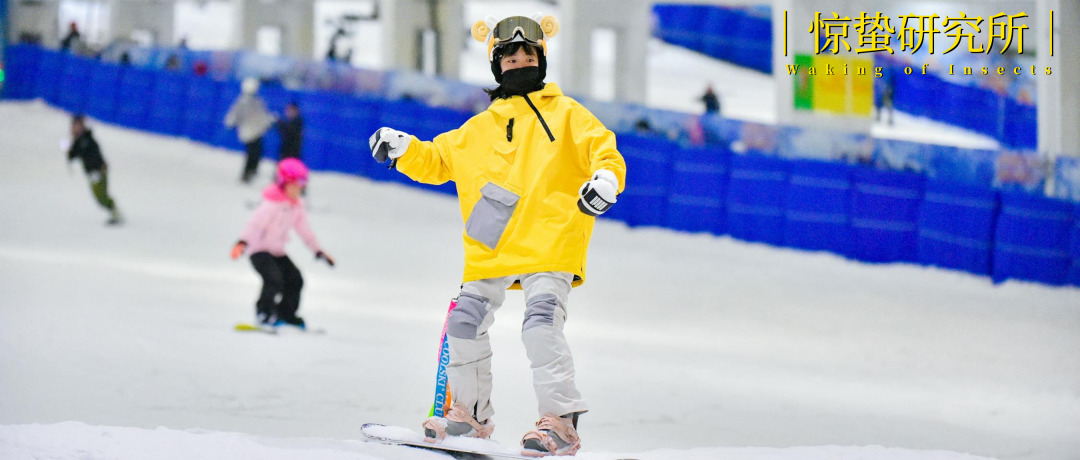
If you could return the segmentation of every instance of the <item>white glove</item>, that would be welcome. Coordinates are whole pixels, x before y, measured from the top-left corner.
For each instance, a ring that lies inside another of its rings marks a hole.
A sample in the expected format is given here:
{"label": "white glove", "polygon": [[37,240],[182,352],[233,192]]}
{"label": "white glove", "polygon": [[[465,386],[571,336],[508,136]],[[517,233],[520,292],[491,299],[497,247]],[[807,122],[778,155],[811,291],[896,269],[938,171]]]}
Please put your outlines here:
{"label": "white glove", "polygon": [[578,206],[579,210],[587,215],[595,217],[601,215],[617,202],[618,181],[614,173],[605,169],[601,169],[594,173],[592,180],[585,182],[579,190],[579,197]]}
{"label": "white glove", "polygon": [[369,146],[372,152],[373,158],[380,163],[384,163],[388,159],[395,160],[405,153],[413,137],[405,133],[390,128],[384,127],[377,130],[369,139]]}

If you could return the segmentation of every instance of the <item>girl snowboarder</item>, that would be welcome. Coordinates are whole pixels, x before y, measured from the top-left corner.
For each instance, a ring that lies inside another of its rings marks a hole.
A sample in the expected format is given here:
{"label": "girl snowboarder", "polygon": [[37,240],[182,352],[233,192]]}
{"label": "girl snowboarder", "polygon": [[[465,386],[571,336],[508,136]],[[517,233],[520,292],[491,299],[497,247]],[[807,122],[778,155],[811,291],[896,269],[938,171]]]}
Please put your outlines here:
{"label": "girl snowboarder", "polygon": [[616,147],[615,136],[586,109],[551,83],[545,84],[547,41],[559,31],[553,16],[529,18],[515,15],[498,22],[490,17],[473,25],[473,37],[488,44],[490,67],[499,86],[489,91],[491,106],[456,129],[425,143],[393,128],[381,128],[368,140],[374,157],[378,162],[392,161],[392,166],[416,181],[433,184],[455,181],[464,224],[465,269],[457,306],[448,317],[450,408],[445,418],[433,417],[422,423],[427,438],[439,439],[449,436],[489,437],[493,430],[491,355],[488,331],[508,289],[524,289],[526,302],[522,336],[531,363],[540,419],[522,438],[523,453],[535,455],[573,455],[580,447],[576,418],[588,408],[576,387],[574,365],[563,331],[570,289],[584,282],[587,247],[596,217],[613,205],[624,186],[625,164]]}
{"label": "girl snowboarder", "polygon": [[288,324],[305,330],[305,321],[296,314],[299,304],[303,280],[300,272],[285,253],[285,246],[290,230],[295,230],[304,242],[315,254],[316,259],[324,259],[332,268],[335,264],[333,258],[323,252],[308,224],[306,209],[300,197],[308,179],[308,170],[300,160],[289,158],[278,163],[276,182],[263,189],[263,200],[246,226],[240,239],[234,246],[231,253],[233,260],[237,259],[246,251],[250,252],[252,264],[263,280],[261,294],[256,304],[258,327],[268,329]]}

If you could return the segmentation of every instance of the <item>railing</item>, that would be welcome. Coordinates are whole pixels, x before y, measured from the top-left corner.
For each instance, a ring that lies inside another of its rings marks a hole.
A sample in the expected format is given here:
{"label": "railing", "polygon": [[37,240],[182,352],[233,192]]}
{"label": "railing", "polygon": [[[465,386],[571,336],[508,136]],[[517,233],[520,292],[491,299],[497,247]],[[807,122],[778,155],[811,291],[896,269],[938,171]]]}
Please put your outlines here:
{"label": "railing", "polygon": [[[798,249],[827,251],[864,262],[904,262],[943,267],[992,277],[996,281],[1012,278],[1058,285],[1080,285],[1080,208],[1077,204],[1019,191],[964,184],[937,176],[957,168],[944,165],[930,172],[891,171],[844,162],[786,158],[776,153],[819,148],[821,156],[834,157],[867,150],[858,139],[830,138],[827,144],[777,142],[777,138],[798,139],[807,133],[780,135],[785,129],[718,120],[721,141],[705,147],[689,147],[662,137],[620,132],[617,143],[628,164],[627,189],[606,217],[635,226],[655,226],[693,232],[703,232]],[[5,96],[10,99],[38,98],[71,112],[85,112],[98,119],[141,130],[180,136],[234,150],[243,149],[235,135],[221,125],[225,113],[239,92],[239,82],[158,69],[118,65],[27,46],[9,47]],[[391,126],[425,139],[459,126],[474,112],[431,106],[414,100],[362,97],[330,91],[289,90],[271,83],[260,90],[270,109],[280,113],[288,100],[298,101],[305,115],[304,159],[313,169],[342,172],[380,181],[394,181],[450,194],[455,192],[452,184],[434,187],[419,184],[370,160],[366,138],[379,126]],[[992,162],[971,162],[991,169],[969,174],[1000,179],[1015,167],[999,164],[1002,157],[989,156]],[[924,153],[920,144],[902,143],[880,158],[915,158]],[[272,158],[280,141],[272,130],[266,137],[266,150]],[[735,154],[727,147],[733,142],[748,154]],[[1070,162],[1068,171],[1080,171],[1080,164]]]}

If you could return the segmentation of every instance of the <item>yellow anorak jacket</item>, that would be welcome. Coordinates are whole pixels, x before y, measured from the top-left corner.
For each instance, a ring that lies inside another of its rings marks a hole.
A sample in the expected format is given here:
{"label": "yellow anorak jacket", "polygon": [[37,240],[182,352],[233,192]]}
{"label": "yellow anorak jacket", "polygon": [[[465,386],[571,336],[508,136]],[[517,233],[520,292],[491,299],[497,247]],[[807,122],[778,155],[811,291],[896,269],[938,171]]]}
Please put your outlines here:
{"label": "yellow anorak jacket", "polygon": [[587,251],[595,219],[579,211],[577,205],[580,187],[599,169],[609,170],[618,178],[620,194],[625,185],[625,162],[617,150],[615,135],[584,107],[561,91],[555,83],[547,83],[545,88],[528,95],[549,127],[554,141],[550,139],[535,112],[521,96],[497,100],[485,111],[473,117],[459,128],[439,135],[432,141],[411,140],[407,150],[396,162],[397,169],[416,181],[433,184],[455,181],[465,229],[463,237],[465,258],[463,282],[547,271],[560,271],[575,274],[574,287],[584,283]]}

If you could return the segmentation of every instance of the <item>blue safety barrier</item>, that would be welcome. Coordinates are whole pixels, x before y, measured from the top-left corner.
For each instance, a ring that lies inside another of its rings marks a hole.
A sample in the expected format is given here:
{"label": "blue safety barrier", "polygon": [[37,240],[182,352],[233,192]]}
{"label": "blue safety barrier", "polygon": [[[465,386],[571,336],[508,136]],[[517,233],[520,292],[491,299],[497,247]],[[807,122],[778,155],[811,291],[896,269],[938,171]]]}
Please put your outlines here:
{"label": "blue safety barrier", "polygon": [[894,76],[874,81],[880,94],[881,86],[890,81],[894,86],[893,103],[896,110],[944,122],[993,137],[1012,149],[1037,149],[1037,108],[1032,105],[1022,104],[1010,97],[999,95],[989,89],[952,83],[932,74],[923,75],[918,70],[910,75],[903,74],[904,67],[878,58],[875,65],[890,67],[887,71]]}
{"label": "blue safety barrier", "polygon": [[118,95],[122,88],[121,81],[125,68],[114,64],[98,62],[92,67],[87,89],[88,93],[86,107],[86,112],[97,119],[109,122],[117,122]]}
{"label": "blue safety barrier", "polygon": [[618,148],[625,161],[628,173],[626,180],[634,182],[634,187],[626,188],[618,198],[618,203],[605,213],[609,218],[622,221],[631,226],[664,226],[668,219],[669,181],[671,177],[671,161],[673,153],[679,150],[678,145],[661,138],[625,134],[618,137]]}
{"label": "blue safety barrier", "polygon": [[732,156],[730,178],[727,197],[727,229],[731,236],[744,240],[761,242],[777,245],[783,245],[785,232],[784,227],[788,179],[792,162],[783,159],[753,154]]}
{"label": "blue safety barrier", "polygon": [[157,77],[154,81],[151,91],[151,103],[149,113],[149,130],[159,133],[171,135],[181,135],[184,131],[190,77],[185,74],[165,71],[167,72],[157,72]]}
{"label": "blue safety barrier", "polygon": [[998,217],[995,233],[993,277],[996,282],[1011,278],[1041,282],[1053,285],[1061,285],[1066,283],[1072,263],[1071,240],[1074,225],[1073,216],[1075,209],[1073,204],[1055,199],[1016,193],[1001,193],[1001,211]]}
{"label": "blue safety barrier", "polygon": [[240,140],[236,129],[227,127],[223,123],[229,111],[233,104],[240,96],[240,82],[232,80],[216,81],[217,89],[217,97],[213,104],[214,108],[213,119],[215,122],[216,131],[213,138],[213,144],[226,149],[244,151],[246,147]]}
{"label": "blue safety barrier", "polygon": [[[724,148],[686,148],[661,136],[620,133],[617,144],[627,163],[627,186],[618,203],[603,216],[635,226],[662,226],[684,231],[726,233],[738,239],[813,250],[824,250],[870,262],[908,261],[990,275],[997,281],[1013,278],[1056,284],[1080,284],[1080,209],[1075,204],[1016,193],[1001,194],[988,186],[974,187],[960,183],[984,183],[994,176],[994,153],[951,148],[894,146],[877,153],[883,163],[930,165],[919,174],[883,171],[860,165],[781,158],[753,150],[748,154],[733,155]],[[223,127],[224,116],[239,94],[239,82],[84,59],[34,47],[11,47],[8,54],[12,83],[6,96],[39,97],[69,110],[82,108],[93,117],[138,129],[176,135],[234,150],[243,150],[234,130]],[[379,126],[391,126],[426,141],[462,125],[472,114],[451,109],[432,107],[416,101],[358,97],[323,91],[292,91],[270,82],[260,90],[269,110],[281,117],[286,101],[298,101],[304,121],[302,158],[312,169],[345,173],[453,194],[455,185],[425,186],[370,160],[367,139]],[[985,103],[977,91],[945,94],[934,96],[974,104]],[[264,138],[264,156],[276,159],[280,139],[273,128]],[[1029,106],[1007,107],[1026,118]]]}
{"label": "blue safety barrier", "polygon": [[1068,277],[1069,284],[1076,286],[1080,286],[1080,204],[1074,208],[1073,219],[1073,225],[1071,235],[1070,255],[1072,259]]}
{"label": "blue safety barrier", "polygon": [[70,55],[63,55],[60,85],[57,97],[57,105],[70,113],[81,113],[85,111],[86,101],[88,93],[84,88],[88,84],[92,61],[86,58]]}
{"label": "blue safety barrier", "polygon": [[303,161],[311,168],[317,170],[325,170],[329,163],[328,154],[337,124],[336,110],[335,106],[339,96],[330,93],[320,92],[300,92],[297,96],[303,111],[304,121],[304,131],[302,149]]}
{"label": "blue safety barrier", "polygon": [[36,97],[36,91],[39,63],[42,53],[40,48],[28,45],[16,45],[6,48],[4,67],[5,79],[0,97],[4,99],[19,100],[31,99]]}
{"label": "blue safety barrier", "polygon": [[143,130],[149,130],[149,112],[151,107],[152,89],[158,72],[140,68],[127,68],[121,77],[121,89],[118,96],[116,122],[127,127]]}
{"label": "blue safety barrier", "polygon": [[858,168],[853,171],[853,184],[850,222],[852,239],[850,257],[868,262],[916,261],[916,242],[919,205],[922,199],[924,184],[924,176],[908,173]]}
{"label": "blue safety barrier", "polygon": [[187,90],[187,105],[185,109],[183,131],[184,135],[191,139],[210,144],[214,142],[215,135],[222,121],[217,115],[216,106],[218,98],[218,86],[216,82],[206,77],[194,77],[189,80]]}
{"label": "blue safety barrier", "polygon": [[372,165],[385,169],[372,160],[368,143],[368,137],[379,127],[381,107],[380,101],[367,98],[358,98],[351,96],[341,96],[340,101],[336,108],[337,118],[334,131],[338,134],[331,140],[329,169],[356,175],[369,176],[375,170]]}
{"label": "blue safety barrier", "polygon": [[1005,113],[1003,127],[1002,140],[1004,144],[1015,148],[1035,150],[1038,148],[1038,113],[1037,106],[1021,104],[1010,98],[1005,98]]}
{"label": "blue safety barrier", "polygon": [[40,56],[35,89],[35,96],[42,98],[47,102],[54,105],[59,105],[58,97],[63,67],[62,67],[64,55],[58,52],[43,51]]}
{"label": "blue safety barrier", "polygon": [[965,271],[982,275],[990,275],[992,267],[992,255],[994,226],[999,210],[998,193],[993,190],[941,181],[927,181],[924,196],[919,210],[917,251],[918,263]]}
{"label": "blue safety barrier", "polygon": [[843,163],[802,160],[792,162],[786,192],[785,203],[784,244],[793,247],[811,250],[825,250],[840,254],[850,253],[851,232],[849,218],[850,214],[852,181],[852,167]]}
{"label": "blue safety barrier", "polygon": [[655,4],[652,11],[656,18],[654,35],[666,42],[680,46],[723,60],[767,73],[772,73],[772,26],[770,17],[757,17],[744,8],[704,5],[668,4]]}
{"label": "blue safety barrier", "polygon": [[726,233],[726,201],[731,155],[726,149],[695,149],[682,152],[673,159],[669,191],[667,198],[667,215],[666,226],[673,229],[692,232],[710,232],[718,235]]}

